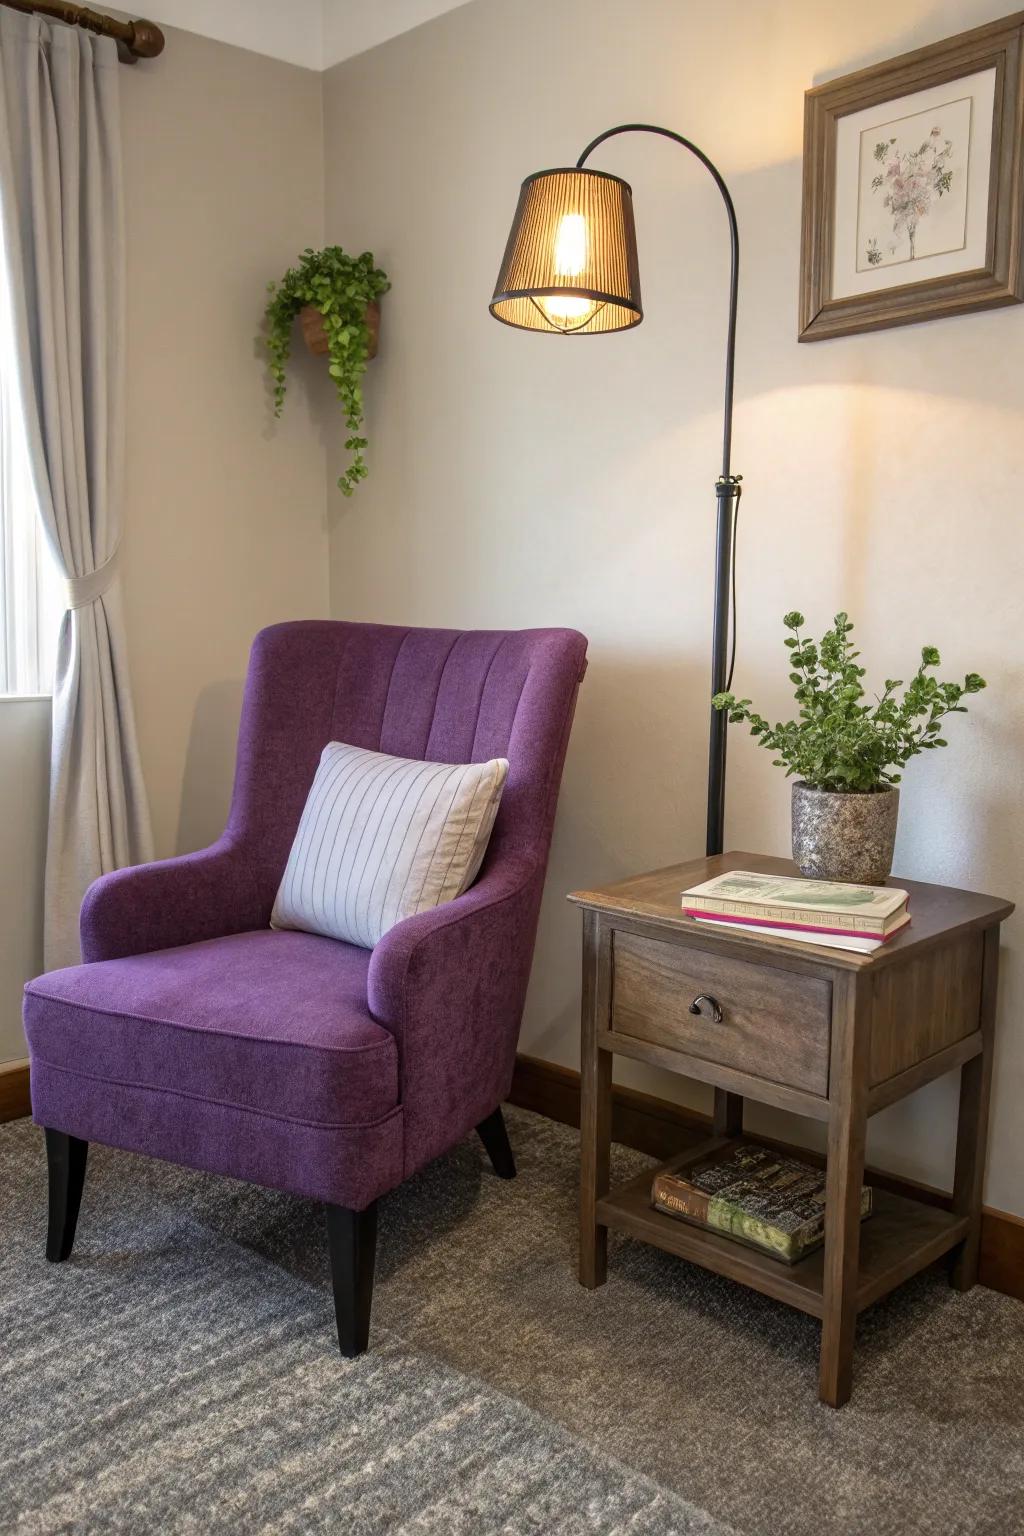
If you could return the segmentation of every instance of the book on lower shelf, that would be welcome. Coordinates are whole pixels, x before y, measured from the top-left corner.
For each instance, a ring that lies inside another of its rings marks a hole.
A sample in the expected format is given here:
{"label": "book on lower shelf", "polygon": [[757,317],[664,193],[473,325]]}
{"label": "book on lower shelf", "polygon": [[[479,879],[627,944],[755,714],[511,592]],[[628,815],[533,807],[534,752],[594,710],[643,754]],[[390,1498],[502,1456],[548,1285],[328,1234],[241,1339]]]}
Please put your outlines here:
{"label": "book on lower shelf", "polygon": [[712,878],[681,893],[682,910],[693,919],[725,929],[731,926],[769,938],[784,938],[869,953],[891,939],[910,922],[909,894],[903,889],[834,882],[737,870]]}
{"label": "book on lower shelf", "polygon": [[[756,1141],[745,1139],[728,1143],[715,1152],[675,1171],[662,1170],[654,1176],[651,1193],[652,1206],[662,1213],[729,1237],[791,1265],[798,1262],[824,1242],[826,1173],[822,1168],[776,1151]],[[872,1189],[864,1185],[861,1197],[861,1220],[872,1214]]]}

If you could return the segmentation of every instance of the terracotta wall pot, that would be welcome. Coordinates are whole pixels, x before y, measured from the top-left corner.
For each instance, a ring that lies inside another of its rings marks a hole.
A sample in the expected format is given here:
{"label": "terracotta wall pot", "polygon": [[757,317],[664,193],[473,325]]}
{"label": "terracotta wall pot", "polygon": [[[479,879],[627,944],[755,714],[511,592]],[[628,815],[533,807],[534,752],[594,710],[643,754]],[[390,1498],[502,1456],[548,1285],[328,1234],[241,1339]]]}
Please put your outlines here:
{"label": "terracotta wall pot", "polygon": [[[312,305],[306,305],[300,309],[299,316],[305,341],[309,351],[315,355],[326,355],[329,349],[323,317],[318,309]],[[372,359],[377,355],[381,314],[379,301],[375,300],[368,305],[365,318],[369,334],[368,351],[368,359]]]}
{"label": "terracotta wall pot", "polygon": [[372,300],[367,309],[365,319],[369,334],[367,355],[369,360],[375,359],[378,349],[381,314],[380,304],[378,300]]}
{"label": "terracotta wall pot", "polygon": [[803,782],[795,782],[792,793],[792,856],[803,874],[813,878],[881,885],[891,872],[898,813],[899,789],[890,788],[868,793],[836,793],[812,788]]}

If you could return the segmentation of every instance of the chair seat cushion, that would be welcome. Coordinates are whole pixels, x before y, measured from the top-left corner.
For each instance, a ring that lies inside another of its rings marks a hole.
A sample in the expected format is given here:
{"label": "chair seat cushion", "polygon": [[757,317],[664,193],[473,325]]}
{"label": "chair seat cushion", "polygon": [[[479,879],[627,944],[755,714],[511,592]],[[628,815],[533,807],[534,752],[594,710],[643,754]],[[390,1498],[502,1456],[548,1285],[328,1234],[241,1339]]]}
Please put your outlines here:
{"label": "chair seat cushion", "polygon": [[365,1126],[388,1116],[398,1104],[398,1064],[395,1040],[368,1012],[366,984],[369,951],[304,933],[263,930],[46,973],[26,986],[25,1022],[33,1065],[139,1088],[151,1088],[312,1126]]}

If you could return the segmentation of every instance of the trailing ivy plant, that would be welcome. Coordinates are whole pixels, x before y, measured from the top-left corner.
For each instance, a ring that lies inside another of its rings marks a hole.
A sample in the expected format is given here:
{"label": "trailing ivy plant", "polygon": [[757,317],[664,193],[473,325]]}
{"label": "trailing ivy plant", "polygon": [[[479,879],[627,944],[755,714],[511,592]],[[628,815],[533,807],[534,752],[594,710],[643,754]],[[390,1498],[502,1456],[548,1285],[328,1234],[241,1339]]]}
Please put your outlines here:
{"label": "trailing ivy plant", "polygon": [[836,615],[832,626],[818,644],[802,635],[804,616],[794,610],[784,616],[791,681],[799,708],[799,719],[773,725],[751,709],[751,701],[722,692],[711,700],[716,709],[727,711],[731,722],[748,722],[752,733],[775,757],[774,762],[812,787],[833,792],[878,792],[900,783],[900,769],[915,755],[949,744],[940,734],[940,723],[947,714],[968,712],[961,699],[985,688],[985,680],[976,673],[967,673],[962,683],[937,681],[929,672],[941,663],[935,646],[924,646],[919,667],[906,687],[901,679],[887,679],[882,694],[865,703],[864,672],[850,636],[854,627],[845,612]]}
{"label": "trailing ivy plant", "polygon": [[353,458],[337,482],[343,494],[349,497],[368,471],[362,454],[368,441],[360,432],[363,422],[362,376],[366,368],[369,336],[365,313],[369,304],[390,289],[389,280],[368,251],[355,258],[336,245],[317,251],[307,247],[296,267],[289,268],[280,283],[268,282],[269,301],[266,309],[269,368],[273,383],[275,416],[281,415],[286,388],[285,373],[290,352],[293,321],[303,306],[313,305],[323,318],[328,345],[329,369],[345,414],[349,434],[344,445]]}

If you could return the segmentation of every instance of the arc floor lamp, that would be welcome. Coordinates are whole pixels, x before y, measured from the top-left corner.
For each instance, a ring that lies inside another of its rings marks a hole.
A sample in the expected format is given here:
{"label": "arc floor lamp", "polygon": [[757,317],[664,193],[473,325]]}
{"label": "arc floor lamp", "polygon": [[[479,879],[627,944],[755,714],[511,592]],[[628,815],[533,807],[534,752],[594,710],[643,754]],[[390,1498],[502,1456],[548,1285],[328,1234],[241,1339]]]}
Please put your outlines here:
{"label": "arc floor lamp", "polygon": [[[643,319],[631,187],[616,175],[583,167],[594,150],[608,139],[627,133],[648,133],[672,140],[693,154],[710,173],[722,197],[728,219],[731,261],[725,369],[724,429],[721,473],[716,483],[717,525],[712,652],[712,696],[730,686],[735,650],[735,541],[741,477],[731,472],[731,451],[739,250],[735,208],[724,179],[707,155],[690,140],[667,128],[633,122],[608,129],[588,143],[574,167],[537,172],[524,180],[490,309],[495,318],[514,327],[569,336],[604,334],[632,327]],[[707,817],[707,853],[714,854],[723,850],[727,721],[725,713],[711,709]]]}

